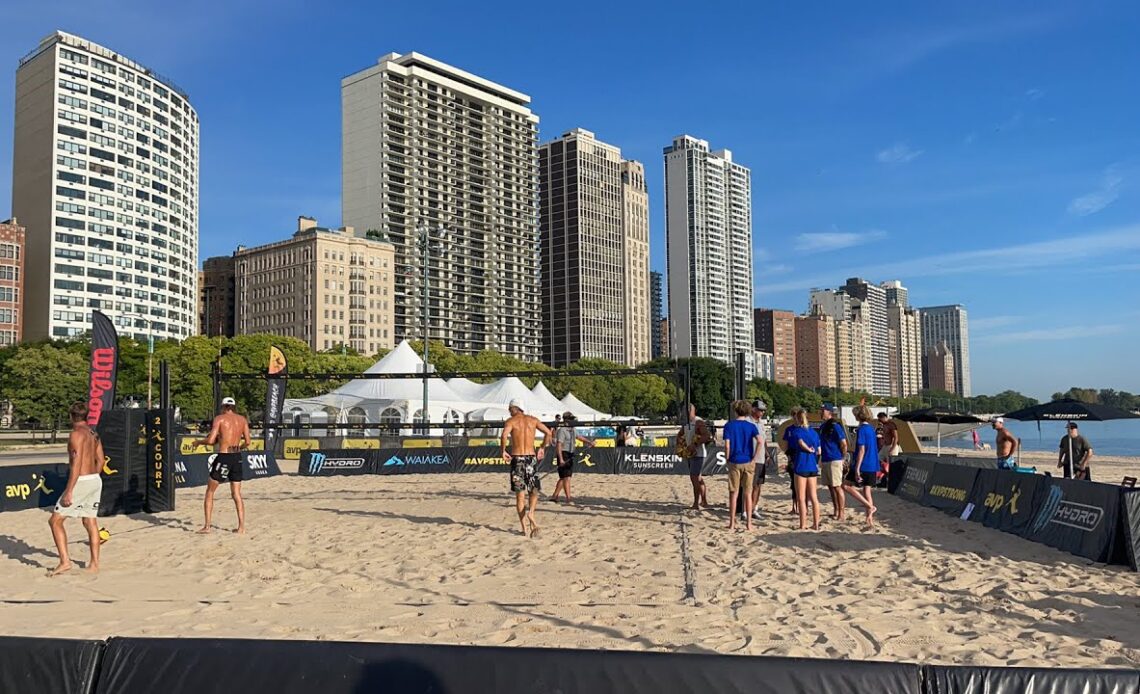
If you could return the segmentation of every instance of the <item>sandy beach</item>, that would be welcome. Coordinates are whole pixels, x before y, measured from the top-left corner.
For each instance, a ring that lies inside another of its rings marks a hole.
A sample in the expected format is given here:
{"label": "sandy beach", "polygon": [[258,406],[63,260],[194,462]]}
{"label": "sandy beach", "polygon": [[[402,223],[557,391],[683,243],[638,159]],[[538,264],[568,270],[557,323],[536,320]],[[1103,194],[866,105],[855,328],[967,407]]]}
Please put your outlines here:
{"label": "sandy beach", "polygon": [[[798,531],[788,511],[785,476],[766,486],[767,518],[752,535],[725,531],[726,513],[682,511],[689,489],[685,477],[576,476],[577,506],[540,505],[541,539],[520,536],[503,475],[474,475],[308,478],[289,475],[245,484],[250,535],[233,536],[234,514],[228,497],[220,494],[216,521],[223,530],[199,537],[201,489],[181,491],[176,513],[102,519],[114,536],[104,547],[102,574],[45,577],[54,560],[44,510],[5,514],[0,540],[0,620],[9,634],[93,638],[115,635],[288,638],[707,652],[979,664],[1100,667],[1140,665],[1140,577],[1124,567],[1103,566],[878,493],[881,527],[865,532],[856,516],[815,533]],[[87,561],[76,522],[70,538],[76,559]],[[720,505],[726,498],[724,478],[713,479],[710,496]]]}

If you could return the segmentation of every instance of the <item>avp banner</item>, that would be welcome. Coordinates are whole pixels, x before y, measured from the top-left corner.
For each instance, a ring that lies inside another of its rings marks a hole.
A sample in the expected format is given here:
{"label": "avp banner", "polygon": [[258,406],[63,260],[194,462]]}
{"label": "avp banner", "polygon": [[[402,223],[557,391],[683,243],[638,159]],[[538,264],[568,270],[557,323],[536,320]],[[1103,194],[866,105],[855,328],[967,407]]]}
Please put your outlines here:
{"label": "avp banner", "polygon": [[[209,467],[217,454],[181,455],[175,463],[175,479],[178,488],[205,486],[209,478]],[[242,451],[241,456],[244,481],[280,475],[280,469],[272,453],[260,451]]]}

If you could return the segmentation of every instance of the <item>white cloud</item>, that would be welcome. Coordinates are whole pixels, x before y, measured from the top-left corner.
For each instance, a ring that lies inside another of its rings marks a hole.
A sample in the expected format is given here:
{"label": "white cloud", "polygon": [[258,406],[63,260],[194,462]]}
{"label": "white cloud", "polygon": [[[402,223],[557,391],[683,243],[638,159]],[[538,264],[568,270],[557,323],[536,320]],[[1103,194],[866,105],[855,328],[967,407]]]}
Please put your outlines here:
{"label": "white cloud", "polygon": [[875,159],[880,163],[891,165],[905,164],[910,162],[922,155],[925,150],[915,150],[905,143],[900,142],[878,152]]}
{"label": "white cloud", "polygon": [[880,230],[870,230],[865,232],[838,232],[804,233],[796,236],[795,250],[818,251],[838,250],[881,240],[887,237],[887,232]]}
{"label": "white cloud", "polygon": [[790,266],[785,264],[773,264],[769,265],[763,265],[756,268],[756,273],[766,275],[782,275],[791,273],[794,269]]}
{"label": "white cloud", "polygon": [[1009,315],[1003,315],[980,318],[971,317],[969,321],[969,329],[973,332],[985,332],[1015,324],[1025,320],[1025,316]]}
{"label": "white cloud", "polygon": [[980,337],[979,340],[994,343],[1031,342],[1048,341],[1062,341],[1106,336],[1118,334],[1124,330],[1124,326],[1120,324],[1103,324],[1104,325],[1081,326],[1083,325],[1029,330],[1017,332],[998,333]]}
{"label": "white cloud", "polygon": [[1031,88],[1025,91],[1025,97],[1030,100],[1036,100],[1040,99],[1045,96],[1045,91],[1041,89],[1035,88]]}
{"label": "white cloud", "polygon": [[837,267],[826,275],[801,275],[787,281],[761,287],[765,294],[796,291],[829,285],[839,278],[858,276],[873,277],[902,277],[919,274],[925,277],[992,272],[1007,272],[1011,266],[1021,269],[1038,269],[1055,267],[1096,258],[1104,258],[1120,263],[1122,254],[1140,251],[1140,224],[1082,235],[1077,243],[1072,237],[1065,237],[1006,246],[966,251],[943,253],[866,266]]}
{"label": "white cloud", "polygon": [[1069,214],[1077,216],[1089,216],[1105,209],[1118,199],[1121,186],[1124,180],[1117,167],[1114,165],[1105,170],[1100,189],[1072,199],[1068,207]]}

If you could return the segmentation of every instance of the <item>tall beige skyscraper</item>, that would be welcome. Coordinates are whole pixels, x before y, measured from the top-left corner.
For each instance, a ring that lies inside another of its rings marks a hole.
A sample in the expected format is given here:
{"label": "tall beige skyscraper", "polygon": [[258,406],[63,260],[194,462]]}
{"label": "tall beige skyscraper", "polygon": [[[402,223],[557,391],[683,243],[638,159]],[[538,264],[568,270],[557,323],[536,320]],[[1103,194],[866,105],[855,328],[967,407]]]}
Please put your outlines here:
{"label": "tall beige skyscraper", "polygon": [[918,311],[896,303],[887,307],[890,350],[890,380],[892,397],[906,397],[917,394],[922,390],[923,345],[921,316]]}
{"label": "tall beige skyscraper", "polygon": [[186,94],[174,82],[114,51],[71,34],[56,31],[19,62],[16,84],[12,211],[27,230],[24,339],[73,338],[91,329],[91,311],[96,308],[111,317],[122,336],[181,339],[197,333],[198,197],[199,120]]}
{"label": "tall beige skyscraper", "polygon": [[600,141],[590,131],[575,129],[539,147],[539,180],[543,313],[543,362],[557,367],[586,358],[601,358],[634,366],[649,360],[648,201],[642,164],[623,160],[619,148]]}
{"label": "tall beige skyscraper", "polygon": [[[427,334],[458,352],[472,354],[488,348],[529,361],[539,359],[541,327],[537,211],[537,116],[531,113],[529,96],[415,52],[384,55],[375,65],[342,79],[342,222],[361,231],[378,230],[396,246],[395,339],[423,337],[422,294],[426,262],[430,295]],[[426,257],[419,243],[422,229],[430,230],[431,242]]]}
{"label": "tall beige skyscraper", "polygon": [[315,350],[329,350],[344,345],[366,355],[394,346],[395,256],[392,244],[378,239],[361,237],[350,227],[335,229],[319,227],[315,218],[299,217],[297,231],[289,239],[252,248],[239,248],[234,254],[235,285],[234,306],[237,334],[265,333],[298,338]]}
{"label": "tall beige skyscraper", "polygon": [[626,287],[625,318],[625,363],[631,366],[642,364],[652,359],[651,315],[651,293],[649,263],[649,204],[644,165],[636,161],[623,161],[622,166],[623,230],[623,243],[625,250],[625,283]]}

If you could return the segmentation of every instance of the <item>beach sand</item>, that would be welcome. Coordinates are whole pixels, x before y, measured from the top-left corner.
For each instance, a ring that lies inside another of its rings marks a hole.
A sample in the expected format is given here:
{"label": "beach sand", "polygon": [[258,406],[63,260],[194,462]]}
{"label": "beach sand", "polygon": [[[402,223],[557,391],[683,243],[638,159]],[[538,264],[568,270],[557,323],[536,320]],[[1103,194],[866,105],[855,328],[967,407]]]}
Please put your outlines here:
{"label": "beach sand", "polygon": [[[1140,668],[1140,576],[1124,567],[1100,565],[877,492],[880,528],[864,532],[858,513],[817,533],[799,531],[788,511],[786,476],[766,484],[767,518],[752,535],[727,532],[725,511],[697,513],[681,510],[691,493],[686,477],[577,475],[575,506],[539,505],[540,540],[521,537],[504,474],[306,478],[289,475],[245,484],[250,534],[236,537],[233,507],[224,489],[219,492],[215,522],[225,531],[199,537],[202,489],[180,491],[176,513],[100,519],[114,536],[103,548],[103,571],[97,578],[73,573],[49,580],[54,553],[43,510],[4,514],[0,540],[0,623],[7,634],[86,638],[116,635],[315,639],[696,652],[1001,665]],[[80,525],[68,525],[74,557],[85,564]],[[726,499],[725,479],[711,479],[709,496],[720,506]]]}

